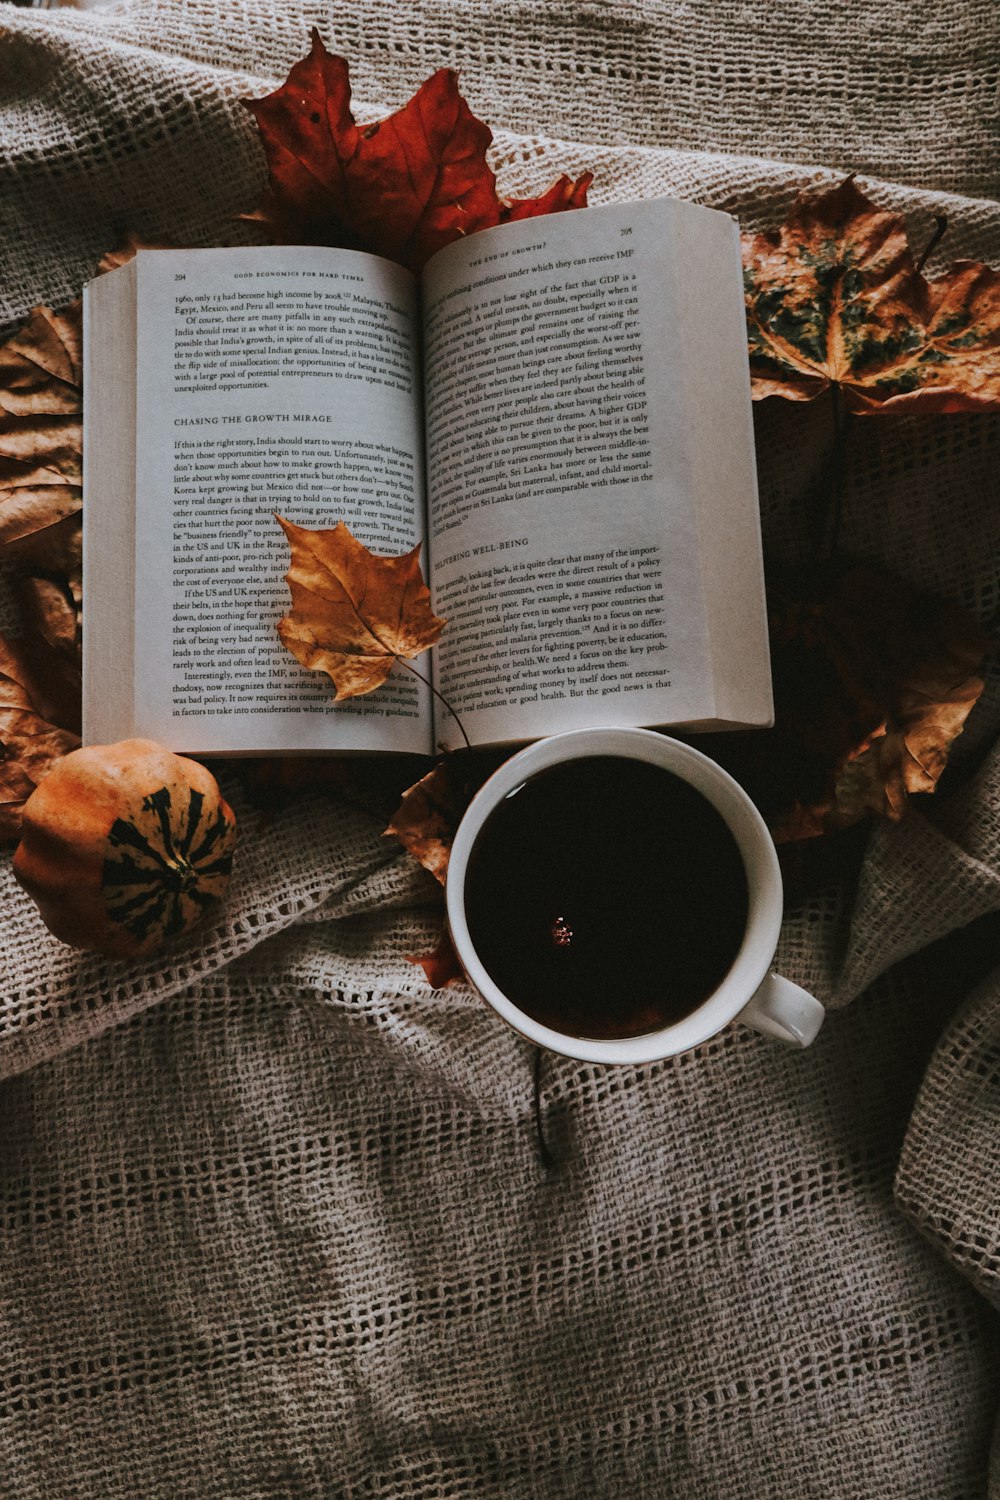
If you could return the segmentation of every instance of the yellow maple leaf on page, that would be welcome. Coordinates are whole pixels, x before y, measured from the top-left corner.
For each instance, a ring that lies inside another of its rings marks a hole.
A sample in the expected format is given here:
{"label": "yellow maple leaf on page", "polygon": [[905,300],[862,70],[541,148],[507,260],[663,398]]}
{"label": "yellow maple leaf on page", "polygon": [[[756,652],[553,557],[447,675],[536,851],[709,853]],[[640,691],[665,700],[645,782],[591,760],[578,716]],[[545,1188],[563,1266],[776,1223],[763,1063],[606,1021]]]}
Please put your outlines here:
{"label": "yellow maple leaf on page", "polygon": [[419,567],[420,544],[401,556],[375,556],[340,520],[334,528],[312,530],[278,517],[291,548],[292,560],[286,577],[292,596],[292,611],[278,622],[278,633],[285,647],[308,669],[327,672],[334,684],[338,700],[370,693],[384,682],[396,660],[414,658],[436,642],[446,623],[430,611],[430,594]]}

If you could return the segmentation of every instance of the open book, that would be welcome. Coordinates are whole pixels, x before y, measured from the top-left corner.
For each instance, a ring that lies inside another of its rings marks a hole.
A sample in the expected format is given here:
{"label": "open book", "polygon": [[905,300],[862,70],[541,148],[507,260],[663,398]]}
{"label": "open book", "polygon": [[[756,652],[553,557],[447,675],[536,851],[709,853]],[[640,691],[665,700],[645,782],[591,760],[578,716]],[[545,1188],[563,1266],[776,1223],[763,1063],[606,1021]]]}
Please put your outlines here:
{"label": "open book", "polygon": [[288,607],[288,548],[274,513],[307,527],[333,527],[341,518],[374,553],[399,555],[422,540],[434,611],[449,621],[431,662],[435,682],[476,743],[517,741],[592,723],[720,728],[771,722],[771,699],[738,233],[729,215],[661,198],[524,220],[453,242],[433,256],[419,280],[395,264],[365,253],[311,247],[149,251],[89,284],[85,296],[84,742],[144,735],[179,750],[231,753],[376,749],[428,753],[463,743],[455,721],[401,665],[373,695],[335,703],[329,678],[303,669],[280,644],[275,626]]}

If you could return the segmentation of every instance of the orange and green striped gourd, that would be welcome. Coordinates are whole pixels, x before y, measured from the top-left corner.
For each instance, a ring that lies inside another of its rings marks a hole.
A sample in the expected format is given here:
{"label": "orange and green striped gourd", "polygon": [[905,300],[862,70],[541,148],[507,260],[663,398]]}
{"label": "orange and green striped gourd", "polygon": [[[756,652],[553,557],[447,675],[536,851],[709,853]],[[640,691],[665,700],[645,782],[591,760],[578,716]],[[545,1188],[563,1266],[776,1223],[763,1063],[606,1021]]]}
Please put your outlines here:
{"label": "orange and green striped gourd", "polygon": [[235,818],[212,775],[203,766],[143,738],[75,750],[54,764],[24,805],[21,839],[13,860],[14,875],[35,902],[47,927],[62,941],[78,948],[116,956],[145,955],[194,925],[229,885],[236,835]]}

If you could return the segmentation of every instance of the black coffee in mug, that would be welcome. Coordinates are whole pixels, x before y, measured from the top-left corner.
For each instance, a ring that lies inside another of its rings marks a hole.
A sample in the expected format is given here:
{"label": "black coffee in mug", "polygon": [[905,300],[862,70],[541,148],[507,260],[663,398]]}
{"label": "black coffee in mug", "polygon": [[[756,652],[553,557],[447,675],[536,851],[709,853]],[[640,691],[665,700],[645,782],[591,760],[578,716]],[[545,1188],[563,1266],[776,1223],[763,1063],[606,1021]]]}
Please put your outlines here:
{"label": "black coffee in mug", "polygon": [[726,976],[741,946],[748,917],[748,885],[741,854],[728,825],[710,802],[681,777],[649,762],[614,755],[564,761],[524,781],[492,811],[476,838],[469,859],[465,885],[465,908],[471,942],[492,980],[516,1006],[541,1023],[570,1036],[595,1038],[634,1037],[680,1020],[698,1007]]}

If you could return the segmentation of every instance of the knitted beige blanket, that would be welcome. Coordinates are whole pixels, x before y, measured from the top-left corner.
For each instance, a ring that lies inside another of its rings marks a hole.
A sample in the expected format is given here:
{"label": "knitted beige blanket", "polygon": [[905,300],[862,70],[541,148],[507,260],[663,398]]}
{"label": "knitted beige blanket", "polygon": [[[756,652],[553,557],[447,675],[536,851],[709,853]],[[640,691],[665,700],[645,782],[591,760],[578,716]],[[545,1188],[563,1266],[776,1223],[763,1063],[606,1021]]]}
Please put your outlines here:
{"label": "knitted beige blanket", "polygon": [[[834,884],[787,915],[778,964],[833,1008],[814,1048],[797,1055],[738,1027],[682,1058],[637,1069],[544,1060],[541,1107],[555,1166],[540,1163],[532,1114],[532,1052],[463,988],[432,992],[405,956],[434,942],[439,893],[363,813],[315,800],[268,820],[240,804],[241,850],[232,896],[212,926],[153,961],[129,965],[80,956],[49,937],[3,861],[0,871],[0,1494],[20,1500],[194,1496],[478,1500],[515,1496],[954,1500],[1000,1494],[1000,1450],[989,1463],[997,1400],[1000,1235],[1000,674],[996,665],[931,808],[873,832],[858,879]],[[474,111],[494,126],[502,190],[535,193],[561,171],[594,170],[593,202],[669,193],[737,212],[750,227],[774,221],[802,186],[853,171],[924,240],[941,210],[951,225],[936,266],[962,255],[1000,262],[996,88],[1000,43],[993,0],[799,0],[784,7],[703,0],[571,0],[499,5],[487,0],[129,0],[106,11],[0,12],[0,323],[73,296],[125,224],[154,242],[225,243],[264,180],[263,154],[239,97],[266,93],[307,49],[310,24],[349,59],[363,119],[397,107],[437,65],[457,65]],[[845,499],[844,542],[995,622],[1000,601],[1000,417],[952,416],[861,421]],[[757,415],[765,547],[788,561],[806,550],[803,510],[827,441],[820,411],[766,406]]]}

